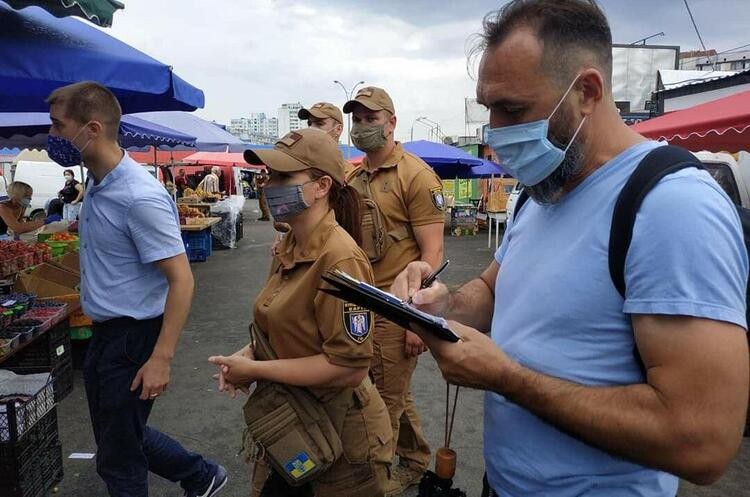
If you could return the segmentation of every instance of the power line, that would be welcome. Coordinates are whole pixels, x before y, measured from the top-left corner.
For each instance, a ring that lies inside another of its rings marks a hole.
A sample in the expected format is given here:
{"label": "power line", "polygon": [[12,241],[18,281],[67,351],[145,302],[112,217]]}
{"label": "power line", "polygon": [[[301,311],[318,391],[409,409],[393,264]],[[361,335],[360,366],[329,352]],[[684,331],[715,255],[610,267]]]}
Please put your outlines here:
{"label": "power line", "polygon": [[719,55],[729,53],[745,48],[750,47],[750,43],[748,44],[747,44],[736,47],[726,50],[717,53],[717,55]]}
{"label": "power line", "polygon": [[696,33],[703,49],[703,51],[707,51],[706,47],[696,23],[693,15],[687,0],[683,0],[693,26]]}
{"label": "power line", "polygon": [[[704,52],[707,52],[706,46],[703,40],[697,25],[687,0],[683,0],[693,26],[696,33],[700,42]],[[715,63],[712,63],[712,67],[715,71]],[[709,60],[710,63],[710,57]]]}

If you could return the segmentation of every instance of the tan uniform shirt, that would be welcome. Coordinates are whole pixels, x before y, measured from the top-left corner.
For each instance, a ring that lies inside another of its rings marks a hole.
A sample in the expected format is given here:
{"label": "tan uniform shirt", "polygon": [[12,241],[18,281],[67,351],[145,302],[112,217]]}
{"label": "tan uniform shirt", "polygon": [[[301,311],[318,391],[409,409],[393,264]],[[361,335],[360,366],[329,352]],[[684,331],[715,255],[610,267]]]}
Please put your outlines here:
{"label": "tan uniform shirt", "polygon": [[[394,150],[385,163],[375,170],[359,174],[368,174],[371,193],[381,212],[388,232],[404,226],[413,227],[445,222],[442,183],[436,173],[421,159],[405,151],[398,141]],[[421,251],[413,235],[393,244],[379,261],[373,263],[376,287],[388,290],[398,274],[411,262],[421,259]],[[360,167],[352,172],[348,178],[348,182],[361,171],[368,171],[368,160],[366,156]]]}
{"label": "tan uniform shirt", "polygon": [[352,368],[369,366],[373,352],[371,333],[374,317],[372,312],[341,300],[317,290],[324,284],[320,276],[327,270],[337,268],[363,281],[373,282],[373,274],[367,257],[345,230],[336,222],[334,212],[330,211],[314,230],[305,246],[298,246],[292,231],[277,247],[271,274],[265,286],[255,301],[254,318],[259,327],[268,335],[271,346],[280,359],[307,357],[323,353],[331,364]]}

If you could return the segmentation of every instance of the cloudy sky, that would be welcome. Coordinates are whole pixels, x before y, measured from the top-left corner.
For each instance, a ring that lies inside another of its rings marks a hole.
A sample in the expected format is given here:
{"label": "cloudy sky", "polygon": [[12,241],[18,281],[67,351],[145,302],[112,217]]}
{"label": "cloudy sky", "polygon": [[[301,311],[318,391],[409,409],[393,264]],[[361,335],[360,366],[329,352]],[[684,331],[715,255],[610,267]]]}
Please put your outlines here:
{"label": "cloudy sky", "polygon": [[[126,10],[117,12],[111,34],[173,67],[179,75],[205,91],[207,107],[198,111],[202,117],[224,122],[256,111],[275,116],[281,103],[299,101],[305,106],[324,99],[342,106],[345,92],[332,80],[339,80],[349,87],[361,80],[387,89],[394,100],[399,120],[398,139],[407,139],[414,119],[422,115],[439,123],[447,135],[465,135],[464,98],[473,96],[475,83],[467,72],[465,48],[470,36],[480,30],[482,16],[504,4],[504,0],[310,0],[303,2],[288,0],[124,0]],[[684,50],[698,49],[700,45],[682,0],[599,0],[609,17],[615,43],[629,43],[661,31],[667,35],[651,41],[659,44],[678,45]],[[750,0],[690,0],[689,2],[707,47],[724,50],[750,43]],[[429,128],[416,124],[414,138],[426,138]]]}

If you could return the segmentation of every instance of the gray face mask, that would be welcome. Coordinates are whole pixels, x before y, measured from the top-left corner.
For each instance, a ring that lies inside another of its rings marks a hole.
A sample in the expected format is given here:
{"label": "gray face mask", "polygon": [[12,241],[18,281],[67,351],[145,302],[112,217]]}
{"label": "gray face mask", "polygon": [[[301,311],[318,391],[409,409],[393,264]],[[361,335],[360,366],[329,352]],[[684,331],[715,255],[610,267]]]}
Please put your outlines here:
{"label": "gray face mask", "polygon": [[350,134],[351,139],[353,144],[359,149],[366,152],[374,151],[382,148],[386,145],[385,124],[377,125],[370,125],[359,123],[353,125]]}
{"label": "gray face mask", "polygon": [[274,186],[267,186],[264,190],[266,201],[271,214],[276,221],[284,221],[294,217],[311,206],[305,201],[303,193],[303,186],[313,181],[309,181],[298,185]]}

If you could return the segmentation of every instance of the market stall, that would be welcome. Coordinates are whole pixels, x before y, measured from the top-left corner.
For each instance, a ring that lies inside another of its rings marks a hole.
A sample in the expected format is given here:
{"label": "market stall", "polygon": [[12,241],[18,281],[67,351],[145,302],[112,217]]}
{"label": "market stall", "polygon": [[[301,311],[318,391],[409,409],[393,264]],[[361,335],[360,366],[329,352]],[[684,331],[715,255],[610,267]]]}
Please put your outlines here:
{"label": "market stall", "polygon": [[211,227],[221,222],[221,218],[211,217],[203,217],[201,218],[189,218],[185,219],[185,225],[181,219],[180,229],[181,229],[183,241],[185,245],[186,253],[190,262],[205,262],[212,253],[213,241],[212,242]]}
{"label": "market stall", "polygon": [[633,130],[649,138],[666,142],[695,152],[705,150],[715,152],[736,152],[750,149],[750,91],[744,91],[732,95],[641,122],[632,126]]}
{"label": "market stall", "polygon": [[[246,198],[242,195],[231,195],[222,199],[220,195],[207,193],[200,190],[186,189],[187,195],[179,199],[177,204],[183,236],[190,261],[205,261],[211,254],[214,243],[226,248],[234,248],[237,242],[243,238],[243,225],[244,221],[242,213]],[[185,235],[187,233],[208,230],[205,240],[197,235]],[[188,248],[188,241],[190,237],[194,238],[191,247],[199,249],[196,253]]]}
{"label": "market stall", "polygon": [[76,359],[72,340],[89,331],[90,321],[81,313],[78,287],[80,280],[77,249],[78,237],[66,232],[41,234],[38,242],[0,241],[0,480],[2,484],[2,495],[17,496],[43,495],[62,479],[62,452],[58,434],[56,405],[72,391]]}

